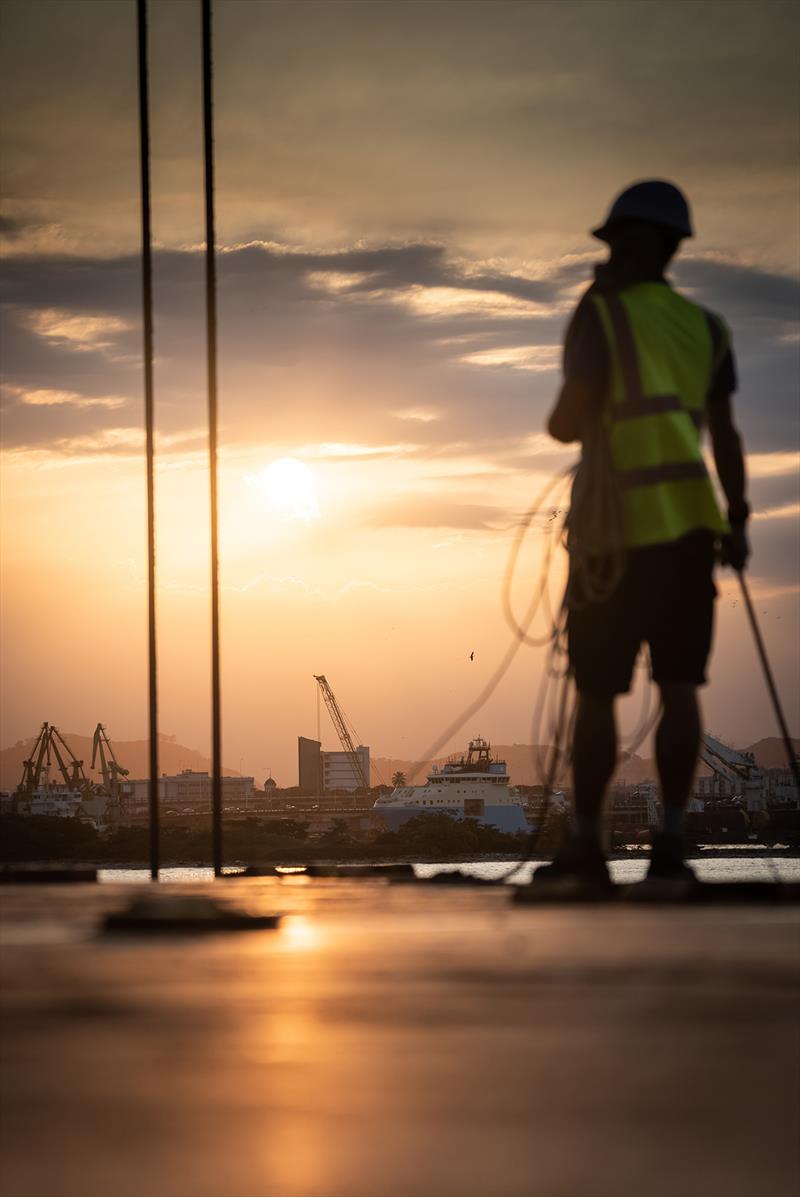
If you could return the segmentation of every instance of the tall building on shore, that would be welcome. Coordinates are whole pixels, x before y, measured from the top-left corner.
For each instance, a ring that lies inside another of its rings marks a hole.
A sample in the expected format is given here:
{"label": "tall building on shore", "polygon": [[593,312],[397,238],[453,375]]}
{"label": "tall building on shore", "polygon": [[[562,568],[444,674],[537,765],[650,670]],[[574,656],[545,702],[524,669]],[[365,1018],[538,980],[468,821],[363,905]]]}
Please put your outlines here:
{"label": "tall building on shore", "polygon": [[[321,752],[322,766],[323,790],[327,792],[338,790],[354,791],[361,788],[361,781],[348,754],[343,751],[323,751]],[[358,745],[355,750],[365,777],[370,779],[370,751],[368,746]]]}
{"label": "tall building on shore", "polygon": [[319,741],[300,736],[298,736],[298,785],[300,790],[307,794],[321,793],[323,789],[322,778],[321,745]]}
{"label": "tall building on shore", "polygon": [[[300,736],[298,740],[298,766],[299,788],[307,794],[346,791],[353,792],[362,787],[356,770],[348,754],[343,751],[330,751],[322,750],[320,742]],[[365,776],[370,779],[370,751],[368,746],[359,745],[355,750]]]}

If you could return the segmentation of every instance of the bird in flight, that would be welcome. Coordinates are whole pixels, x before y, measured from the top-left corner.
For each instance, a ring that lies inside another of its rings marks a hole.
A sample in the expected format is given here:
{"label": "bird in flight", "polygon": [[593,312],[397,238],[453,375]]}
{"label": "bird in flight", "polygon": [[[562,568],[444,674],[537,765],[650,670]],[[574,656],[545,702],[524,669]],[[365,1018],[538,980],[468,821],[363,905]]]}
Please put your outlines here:
{"label": "bird in flight", "polygon": [[474,659],[474,652],[473,650],[470,654],[470,661],[473,661]]}

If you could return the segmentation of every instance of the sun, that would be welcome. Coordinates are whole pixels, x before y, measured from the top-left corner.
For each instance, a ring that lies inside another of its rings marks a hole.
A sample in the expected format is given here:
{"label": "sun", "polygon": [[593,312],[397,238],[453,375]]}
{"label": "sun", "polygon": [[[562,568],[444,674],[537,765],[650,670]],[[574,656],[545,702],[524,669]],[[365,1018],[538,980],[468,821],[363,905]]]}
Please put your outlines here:
{"label": "sun", "polygon": [[245,481],[260,492],[264,503],[271,513],[284,520],[297,520],[309,523],[320,518],[320,511],[312,472],[306,464],[296,458],[284,457],[273,461],[256,474],[247,476]]}

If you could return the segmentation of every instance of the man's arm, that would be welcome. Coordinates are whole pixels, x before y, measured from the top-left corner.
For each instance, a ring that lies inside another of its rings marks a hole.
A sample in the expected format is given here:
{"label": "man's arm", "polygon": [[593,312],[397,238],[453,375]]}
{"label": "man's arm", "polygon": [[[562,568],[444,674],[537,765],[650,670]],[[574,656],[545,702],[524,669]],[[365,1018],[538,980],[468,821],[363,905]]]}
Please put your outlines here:
{"label": "man's arm", "polygon": [[731,397],[727,396],[709,405],[708,420],[713,452],[717,473],[728,503],[730,523],[744,522],[749,514],[746,498],[746,474],[741,438],[733,420]]}
{"label": "man's arm", "polygon": [[547,429],[550,435],[562,443],[568,443],[582,439],[588,413],[592,410],[593,388],[586,380],[578,376],[567,377],[561,388],[555,405],[548,419]]}
{"label": "man's arm", "polygon": [[606,342],[597,314],[587,294],[577,307],[567,331],[564,350],[564,381],[547,423],[548,432],[560,442],[567,443],[582,439],[590,422],[598,416],[602,403],[609,366]]}
{"label": "man's arm", "polygon": [[728,518],[732,531],[723,544],[722,564],[731,564],[734,569],[742,570],[746,564],[750,551],[745,529],[749,513],[749,508],[746,499],[746,474],[741,438],[733,420],[731,395],[716,399],[708,408],[709,427],[716,470],[728,503]]}

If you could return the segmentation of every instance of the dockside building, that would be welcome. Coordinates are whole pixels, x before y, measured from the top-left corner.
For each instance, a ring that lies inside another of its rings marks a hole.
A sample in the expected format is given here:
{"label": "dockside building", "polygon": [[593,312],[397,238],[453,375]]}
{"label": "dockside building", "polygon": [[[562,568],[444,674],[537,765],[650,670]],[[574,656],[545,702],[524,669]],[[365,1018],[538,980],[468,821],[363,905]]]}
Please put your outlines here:
{"label": "dockside building", "polygon": [[[299,788],[306,794],[322,794],[337,791],[353,792],[361,788],[361,782],[353,763],[346,752],[323,750],[319,741],[300,736],[298,740],[298,766]],[[370,748],[359,744],[355,750],[365,777],[370,779]]]}
{"label": "dockside building", "polygon": [[[173,806],[179,810],[200,812],[210,810],[212,795],[212,778],[208,772],[198,772],[188,769],[173,775],[162,775],[158,780],[159,804],[163,807]],[[222,802],[225,809],[244,808],[253,795],[255,782],[253,777],[226,776],[222,779]],[[123,808],[126,814],[147,813],[149,784],[147,779],[127,779],[121,786]]]}

